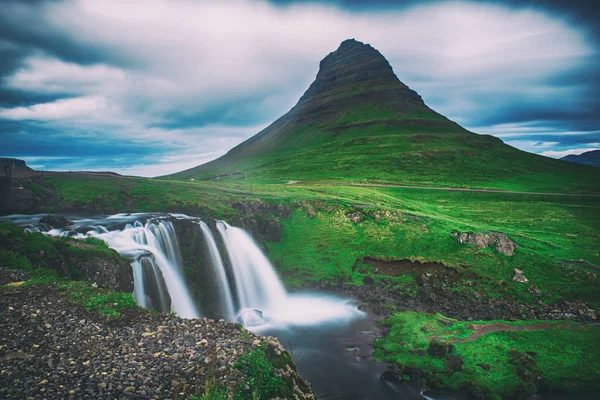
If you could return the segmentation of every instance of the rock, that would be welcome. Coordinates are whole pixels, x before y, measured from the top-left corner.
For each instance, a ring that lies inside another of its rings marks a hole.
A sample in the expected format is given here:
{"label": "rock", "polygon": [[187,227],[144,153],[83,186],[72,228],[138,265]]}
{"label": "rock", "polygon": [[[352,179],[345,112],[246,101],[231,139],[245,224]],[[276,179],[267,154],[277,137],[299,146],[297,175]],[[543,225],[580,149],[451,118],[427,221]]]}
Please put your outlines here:
{"label": "rock", "polygon": [[478,248],[484,248],[488,246],[488,245],[492,243],[492,238],[491,236],[487,234],[477,233],[471,233],[469,236],[469,243],[474,246]]}
{"label": "rock", "polygon": [[364,276],[363,280],[363,284],[367,285],[371,285],[374,284],[374,278],[370,276]]}
{"label": "rock", "polygon": [[469,243],[478,248],[485,248],[493,244],[495,246],[495,250],[505,255],[512,256],[518,244],[505,235],[499,232],[483,233],[474,232],[468,233],[453,231],[449,234],[456,238],[461,244]]}
{"label": "rock", "polygon": [[248,309],[246,308],[239,313],[237,318],[243,325],[247,327],[251,327],[258,326],[266,324],[266,322],[262,316],[262,312],[259,310]]}
{"label": "rock", "polygon": [[448,354],[445,358],[445,366],[446,368],[450,373],[460,371],[463,369],[464,360],[459,356],[454,354]]}
{"label": "rock", "polygon": [[384,381],[393,382],[397,382],[401,380],[395,372],[388,369],[387,370],[383,372],[380,376],[380,379]]}
{"label": "rock", "polygon": [[497,251],[506,255],[511,256],[514,254],[514,251],[517,246],[516,242],[515,242],[506,236],[502,234],[498,234],[496,237],[496,249]]}
{"label": "rock", "polygon": [[427,352],[430,356],[442,358],[446,356],[452,349],[452,344],[446,341],[439,339],[434,338],[430,340],[430,343]]}
{"label": "rock", "polygon": [[515,275],[513,278],[514,281],[521,283],[527,283],[528,281],[528,279],[523,275],[523,271],[515,268],[514,271]]}
{"label": "rock", "polygon": [[39,220],[39,223],[43,224],[47,224],[54,228],[63,228],[67,227],[71,223],[66,217],[59,215],[46,215]]}
{"label": "rock", "polygon": [[363,219],[362,215],[360,213],[356,212],[352,213],[347,213],[346,216],[347,218],[351,219],[354,224],[356,224],[360,223]]}
{"label": "rock", "polygon": [[485,363],[480,363],[476,364],[478,366],[482,369],[486,371],[489,371],[490,369],[490,365]]}

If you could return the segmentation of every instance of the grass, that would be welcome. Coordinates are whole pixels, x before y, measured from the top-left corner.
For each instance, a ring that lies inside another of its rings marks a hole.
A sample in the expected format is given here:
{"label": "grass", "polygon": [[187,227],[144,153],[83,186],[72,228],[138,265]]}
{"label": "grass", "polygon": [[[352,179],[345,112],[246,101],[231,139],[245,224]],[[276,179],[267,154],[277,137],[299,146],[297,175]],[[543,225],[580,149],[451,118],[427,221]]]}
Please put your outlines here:
{"label": "grass", "polygon": [[[68,265],[72,276],[61,275],[58,270],[52,269],[55,262],[65,262],[65,259],[76,260],[73,256],[85,259],[96,257],[118,258],[120,256],[113,250],[108,248],[104,242],[91,238],[81,241],[87,248],[81,248],[72,246],[74,239],[51,238],[39,233],[24,233],[22,229],[0,221],[0,265],[8,268],[23,270],[32,277],[24,284],[29,285],[52,284],[59,288],[67,291],[70,299],[88,309],[97,311],[101,315],[110,318],[118,318],[123,310],[137,308],[132,294],[96,288],[86,281],[80,280],[70,280],[70,278],[79,278],[77,272],[77,265]],[[43,257],[40,250],[44,251]]]}
{"label": "grass", "polygon": [[198,400],[219,400],[224,399],[245,400],[250,399],[257,400],[262,399],[285,398],[293,398],[293,393],[289,382],[285,382],[282,378],[276,375],[275,368],[284,368],[286,363],[291,362],[291,359],[285,355],[269,356],[268,346],[260,345],[248,352],[240,355],[237,361],[233,366],[233,369],[238,370],[243,374],[245,383],[232,388],[224,388],[217,385],[210,367],[205,382],[205,388],[204,393],[198,393],[191,399]]}
{"label": "grass", "polygon": [[[423,105],[403,103],[397,104],[372,101],[362,102],[355,99],[353,90],[344,94],[353,97],[330,105],[323,114],[312,118],[299,110],[295,110],[217,160],[164,178],[184,180],[212,179],[225,173],[225,179],[238,179],[247,178],[256,183],[286,182],[291,179],[312,182],[364,183],[392,183],[405,185],[497,189],[504,190],[572,193],[589,192],[600,193],[600,169],[544,157],[518,150],[489,135],[479,135],[469,132]],[[240,175],[231,175],[235,171],[242,171]]]}
{"label": "grass", "polygon": [[[404,312],[393,315],[382,323],[391,329],[387,336],[375,342],[376,356],[390,363],[398,363],[402,368],[415,367],[425,371],[429,384],[440,387],[465,390],[482,395],[486,398],[497,398],[514,397],[522,393],[548,390],[591,391],[600,389],[600,327],[579,325],[562,321],[511,322],[503,321],[481,321],[467,322],[450,319],[439,314],[429,315],[413,312]],[[518,326],[537,324],[549,324],[548,329],[532,331],[496,332],[486,334],[472,341],[452,343],[455,339],[464,339],[473,332],[472,324],[491,324],[495,322]],[[429,355],[427,351],[432,339],[453,344],[450,354],[458,356],[464,361],[461,371],[452,371],[445,359]],[[554,326],[566,324],[573,328],[550,328]],[[484,370],[480,364],[488,365],[489,370]],[[541,381],[534,379],[537,375],[541,376]]]}

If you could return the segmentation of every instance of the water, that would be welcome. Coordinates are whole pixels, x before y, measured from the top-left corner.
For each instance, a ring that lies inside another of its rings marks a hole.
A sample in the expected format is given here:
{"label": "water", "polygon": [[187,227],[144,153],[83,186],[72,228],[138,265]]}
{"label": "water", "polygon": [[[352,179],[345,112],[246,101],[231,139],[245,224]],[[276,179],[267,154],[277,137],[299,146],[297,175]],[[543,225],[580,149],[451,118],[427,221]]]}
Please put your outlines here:
{"label": "water", "polygon": [[[251,331],[261,334],[276,336],[294,357],[301,375],[308,379],[318,399],[420,399],[424,398],[417,390],[405,385],[385,383],[379,377],[387,366],[371,359],[373,341],[377,336],[376,320],[365,312],[359,311],[353,299],[320,293],[287,293],[274,268],[251,237],[243,230],[221,221],[216,221],[217,237],[203,221],[180,214],[157,215],[143,214],[121,214],[105,217],[89,217],[67,216],[74,224],[67,230],[52,229],[47,235],[64,235],[82,238],[90,236],[101,239],[121,254],[131,258],[134,278],[134,297],[139,305],[165,311],[173,310],[182,317],[196,318],[200,315],[183,277],[183,264],[175,227],[171,222],[173,218],[191,221],[201,229],[203,241],[196,245],[205,247],[210,261],[201,268],[210,268],[216,275],[219,301],[228,319],[243,322]],[[30,216],[17,215],[6,218],[33,232],[37,229],[35,225],[43,215]],[[224,249],[226,254],[221,254],[219,248]]]}
{"label": "water", "polygon": [[217,228],[225,244],[231,262],[236,285],[240,311],[244,309],[259,309],[263,311],[276,307],[286,301],[286,292],[271,264],[250,236],[242,229],[231,226],[225,222],[217,221]]}
{"label": "water", "polygon": [[230,320],[234,320],[236,315],[233,297],[230,286],[222,259],[212,233],[207,225],[202,221],[198,221],[204,235],[212,263],[219,277],[219,291],[224,308],[226,312],[226,317]]}

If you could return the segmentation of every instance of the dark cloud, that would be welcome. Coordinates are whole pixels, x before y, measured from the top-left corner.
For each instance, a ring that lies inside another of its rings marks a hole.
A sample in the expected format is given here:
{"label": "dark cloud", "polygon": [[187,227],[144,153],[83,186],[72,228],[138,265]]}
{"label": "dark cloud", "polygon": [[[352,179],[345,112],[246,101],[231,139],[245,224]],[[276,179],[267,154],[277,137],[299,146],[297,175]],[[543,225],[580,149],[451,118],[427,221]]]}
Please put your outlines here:
{"label": "dark cloud", "polygon": [[[495,134],[508,141],[525,142],[529,151],[558,150],[581,145],[596,146],[600,141],[600,48],[598,38],[598,7],[592,2],[498,0],[486,2],[351,0],[325,1],[219,2],[174,2],[150,0],[143,3],[85,0],[0,1],[0,146],[4,155],[47,157],[51,166],[86,164],[96,167],[124,167],[164,162],[197,164],[220,155],[290,109],[314,77],[320,59],[347,37],[356,37],[377,47],[390,61],[400,79],[419,92],[431,107],[477,132]],[[436,25],[433,30],[422,21]],[[564,132],[591,132],[576,135]]]}

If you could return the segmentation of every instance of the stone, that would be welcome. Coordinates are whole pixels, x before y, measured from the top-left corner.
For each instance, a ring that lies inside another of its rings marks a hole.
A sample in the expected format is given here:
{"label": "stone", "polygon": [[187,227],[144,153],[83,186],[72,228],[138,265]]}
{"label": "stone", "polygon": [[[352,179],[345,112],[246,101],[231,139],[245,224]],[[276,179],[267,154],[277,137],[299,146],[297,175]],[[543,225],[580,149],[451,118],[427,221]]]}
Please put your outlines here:
{"label": "stone", "polygon": [[514,271],[515,275],[512,279],[516,282],[523,283],[527,283],[528,281],[528,279],[523,275],[523,271],[515,268]]}
{"label": "stone", "polygon": [[453,372],[461,371],[463,368],[464,361],[460,356],[453,354],[448,354],[445,358],[445,366],[448,371],[452,373]]}
{"label": "stone", "polygon": [[439,339],[434,338],[430,340],[430,343],[427,352],[430,356],[442,358],[446,356],[452,349],[452,344],[446,341]]}
{"label": "stone", "polygon": [[46,215],[39,220],[39,223],[46,224],[47,224],[54,228],[64,228],[71,224],[71,223],[66,217],[58,215]]}

